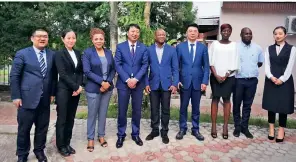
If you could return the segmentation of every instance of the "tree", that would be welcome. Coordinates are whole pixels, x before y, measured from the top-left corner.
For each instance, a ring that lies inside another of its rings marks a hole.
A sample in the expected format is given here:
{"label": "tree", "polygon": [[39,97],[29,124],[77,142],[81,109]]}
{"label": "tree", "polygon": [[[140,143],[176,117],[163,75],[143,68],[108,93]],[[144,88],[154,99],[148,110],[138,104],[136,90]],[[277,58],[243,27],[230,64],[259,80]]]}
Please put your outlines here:
{"label": "tree", "polygon": [[168,39],[176,39],[178,34],[182,34],[185,33],[186,27],[186,26],[195,21],[195,17],[196,11],[193,7],[193,3],[191,2],[154,2],[152,3],[151,12],[151,26],[163,27],[166,30]]}
{"label": "tree", "polygon": [[145,25],[150,28],[150,16],[151,10],[150,12],[151,8],[151,2],[146,2],[145,4],[144,15]]}

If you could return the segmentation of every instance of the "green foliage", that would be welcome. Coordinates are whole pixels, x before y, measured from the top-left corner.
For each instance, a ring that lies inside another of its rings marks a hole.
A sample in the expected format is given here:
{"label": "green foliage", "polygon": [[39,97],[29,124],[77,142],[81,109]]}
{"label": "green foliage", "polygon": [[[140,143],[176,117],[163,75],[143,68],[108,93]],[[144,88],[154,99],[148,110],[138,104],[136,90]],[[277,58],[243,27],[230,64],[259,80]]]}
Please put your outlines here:
{"label": "green foliage", "polygon": [[[10,57],[14,55],[17,50],[32,45],[30,38],[32,31],[38,28],[44,28],[48,30],[49,34],[49,47],[55,49],[60,49],[63,45],[60,37],[61,32],[65,29],[70,28],[76,32],[78,36],[76,48],[82,50],[91,45],[89,34],[90,28],[95,27],[102,28],[105,32],[106,46],[109,47],[109,27],[108,29],[109,21],[109,7],[108,2],[94,2],[90,3],[68,2],[0,2],[0,9],[0,32],[0,56],[3,57]],[[9,59],[2,59],[2,57],[0,62],[2,65],[4,60],[9,64]]]}
{"label": "green foliage", "polygon": [[122,30],[126,31],[129,24],[138,24],[140,27],[141,28],[140,39],[141,42],[148,46],[152,44],[154,41],[154,32],[152,28],[148,26],[146,26],[144,19],[144,12],[145,2],[123,2],[119,3],[119,11],[120,9],[118,23],[122,28]]}
{"label": "green foliage", "polygon": [[196,11],[197,10],[193,10],[193,3],[191,2],[154,2],[152,3],[151,12],[151,26],[161,27],[165,29],[167,33],[167,38],[168,40],[172,39],[176,39],[179,34],[183,35],[186,31],[186,26],[195,21],[196,15],[195,17]]}

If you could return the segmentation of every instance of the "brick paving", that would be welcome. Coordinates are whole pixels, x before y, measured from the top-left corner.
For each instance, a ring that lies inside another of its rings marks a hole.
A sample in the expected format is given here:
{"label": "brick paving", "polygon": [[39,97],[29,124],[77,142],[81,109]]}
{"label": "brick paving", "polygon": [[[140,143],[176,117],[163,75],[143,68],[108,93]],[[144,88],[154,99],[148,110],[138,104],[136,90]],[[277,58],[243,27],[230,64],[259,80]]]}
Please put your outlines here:
{"label": "brick paving", "polygon": [[[142,147],[138,146],[132,141],[130,136],[131,128],[131,122],[129,118],[128,123],[127,136],[123,148],[117,149],[115,145],[117,139],[116,134],[116,119],[107,119],[106,132],[106,139],[109,145],[107,148],[102,148],[96,140],[94,152],[91,153],[86,150],[86,120],[76,120],[73,132],[72,145],[78,153],[66,158],[61,157],[57,152],[55,144],[55,134],[54,123],[56,118],[55,107],[52,105],[50,129],[48,135],[48,141],[46,151],[49,161],[54,162],[99,162],[108,161],[112,162],[119,161],[129,161],[133,162],[146,161],[165,161],[172,162],[176,161],[205,162],[267,162],[285,161],[289,162],[296,161],[296,129],[286,129],[286,133],[285,142],[279,144],[267,139],[268,129],[254,126],[250,126],[250,131],[254,134],[254,139],[247,139],[243,134],[238,138],[233,137],[232,133],[233,129],[233,125],[229,125],[229,139],[225,141],[222,137],[222,125],[218,123],[218,139],[213,139],[210,135],[211,126],[210,123],[201,123],[200,127],[200,131],[205,137],[205,141],[201,142],[197,141],[191,134],[189,129],[183,140],[176,140],[175,136],[178,130],[178,125],[177,121],[170,121],[169,132],[170,143],[166,145],[162,143],[161,138],[157,137],[151,141],[145,141],[145,137],[150,133],[150,120],[141,119],[141,137],[144,143]],[[16,131],[13,133],[6,133],[2,131],[5,129],[0,129],[0,148],[1,152],[0,157],[1,161],[9,162],[16,161],[15,151],[16,141]],[[0,102],[0,128],[11,129],[16,129],[17,124],[16,121],[16,110],[10,102]],[[262,113],[261,115],[266,116],[263,111],[256,111],[253,107],[252,116]],[[31,150],[29,157],[30,162],[37,161]],[[202,112],[207,112],[211,109],[205,106],[201,108]],[[189,122],[187,128],[192,128]],[[83,109],[78,110],[83,112]]]}

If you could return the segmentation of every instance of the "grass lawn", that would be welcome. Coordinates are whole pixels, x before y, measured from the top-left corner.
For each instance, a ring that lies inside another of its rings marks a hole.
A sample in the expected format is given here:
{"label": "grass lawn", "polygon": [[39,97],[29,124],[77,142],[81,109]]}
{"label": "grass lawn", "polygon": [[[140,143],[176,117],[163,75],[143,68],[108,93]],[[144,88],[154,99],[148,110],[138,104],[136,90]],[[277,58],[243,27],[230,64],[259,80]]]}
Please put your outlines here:
{"label": "grass lawn", "polygon": [[[263,127],[268,127],[268,124],[267,119],[259,118],[258,117],[254,118],[251,117],[248,124]],[[110,104],[109,107],[107,115],[107,118],[117,118],[117,115],[118,109],[116,104]],[[179,109],[177,108],[171,108],[170,113],[170,119],[173,120],[179,120]],[[200,122],[211,123],[211,115],[209,114],[201,114],[200,117]],[[287,124],[287,128],[296,129],[296,120],[288,119]],[[146,119],[150,119],[150,109],[146,109],[142,111],[142,118]],[[87,117],[87,112],[79,112],[76,114],[76,118],[81,119],[86,119]],[[222,115],[218,115],[217,119],[217,123],[223,123],[224,120]],[[132,113],[131,108],[131,106],[129,106],[127,114],[128,118],[131,118]],[[188,121],[191,121],[191,112],[188,112]],[[233,124],[233,121],[232,114],[229,121],[230,124]],[[278,126],[278,124],[275,125]]]}

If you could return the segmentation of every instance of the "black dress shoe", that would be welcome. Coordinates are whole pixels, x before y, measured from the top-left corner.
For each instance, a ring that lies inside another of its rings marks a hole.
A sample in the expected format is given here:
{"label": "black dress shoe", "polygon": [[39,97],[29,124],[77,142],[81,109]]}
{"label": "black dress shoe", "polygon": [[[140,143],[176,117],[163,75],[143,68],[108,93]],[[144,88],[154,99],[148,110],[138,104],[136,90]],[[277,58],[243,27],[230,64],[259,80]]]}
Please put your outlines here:
{"label": "black dress shoe", "polygon": [[239,128],[235,128],[233,134],[235,137],[239,137],[240,135],[241,129]]}
{"label": "black dress shoe", "polygon": [[44,153],[45,152],[41,151],[36,153],[35,154],[35,155],[38,160],[38,162],[47,162],[47,158]]}
{"label": "black dress shoe", "polygon": [[27,161],[27,156],[19,156],[17,162],[27,162],[28,160]]}
{"label": "black dress shoe", "polygon": [[253,139],[253,135],[251,134],[247,128],[246,129],[242,129],[241,133],[242,132],[247,138]]}
{"label": "black dress shoe", "polygon": [[168,144],[169,143],[169,139],[168,136],[162,136],[162,141],[164,144]]}
{"label": "black dress shoe", "polygon": [[[272,136],[268,135],[268,139],[270,140],[274,140],[275,136]],[[274,130],[274,135],[275,133],[275,128]]]}
{"label": "black dress shoe", "polygon": [[156,137],[160,135],[155,133],[150,133],[146,138],[147,141],[152,140]]}
{"label": "black dress shoe", "polygon": [[63,157],[67,157],[70,156],[70,152],[69,151],[66,147],[61,147],[63,148],[59,148],[58,151]]}
{"label": "black dress shoe", "polygon": [[179,140],[183,139],[183,136],[187,134],[186,133],[185,131],[179,131],[176,136],[176,139]]}
{"label": "black dress shoe", "polygon": [[284,141],[285,134],[284,132],[284,137],[281,139],[276,138],[276,142],[279,143]]}
{"label": "black dress shoe", "polygon": [[204,141],[204,136],[202,135],[198,132],[192,132],[191,135],[195,136],[197,140],[198,139],[200,141]]}
{"label": "black dress shoe", "polygon": [[75,148],[74,150],[69,144],[66,148],[67,148],[69,153],[71,154],[75,154],[76,152]]}
{"label": "black dress shoe", "polygon": [[131,138],[133,139],[131,140],[135,141],[136,144],[140,146],[144,145],[143,144],[143,143],[140,137],[139,136],[135,136]]}
{"label": "black dress shoe", "polygon": [[124,143],[125,138],[121,137],[119,137],[116,143],[116,148],[121,148],[123,145],[123,141]]}

